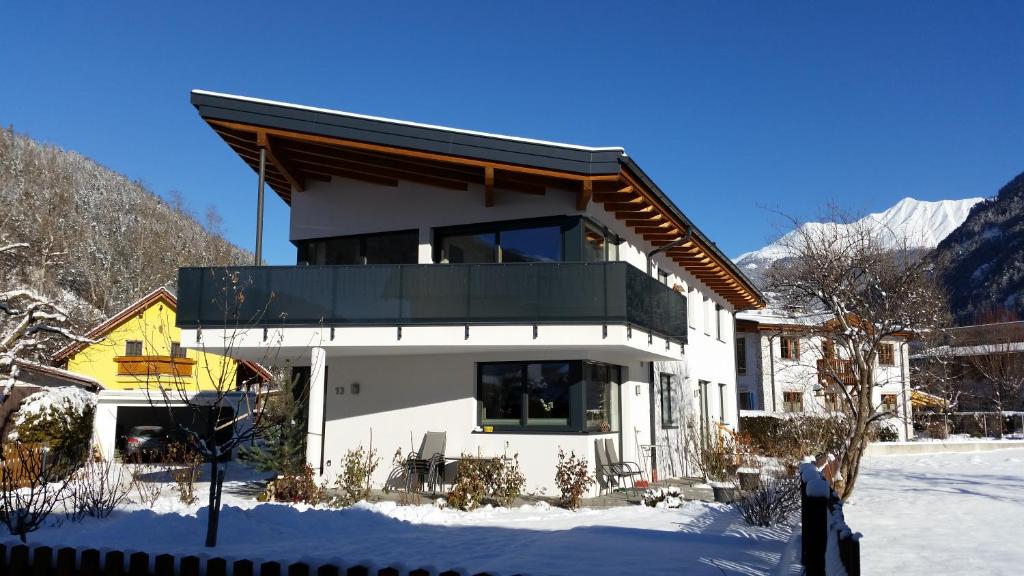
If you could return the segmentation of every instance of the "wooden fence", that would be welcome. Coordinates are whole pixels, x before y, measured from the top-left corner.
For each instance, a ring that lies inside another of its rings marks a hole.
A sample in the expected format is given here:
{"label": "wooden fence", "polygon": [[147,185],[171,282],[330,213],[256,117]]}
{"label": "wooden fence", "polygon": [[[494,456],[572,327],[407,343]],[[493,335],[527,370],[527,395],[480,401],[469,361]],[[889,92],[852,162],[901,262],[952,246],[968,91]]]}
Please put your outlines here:
{"label": "wooden fence", "polygon": [[842,501],[832,489],[829,483],[813,463],[803,463],[800,468],[801,486],[801,560],[807,576],[860,576],[860,533],[854,533],[845,523]]}
{"label": "wooden fence", "polygon": [[[101,551],[94,549],[80,550],[68,547],[56,549],[46,546],[0,544],[0,576],[226,576],[230,574],[234,576],[468,576],[469,572],[452,570],[440,571],[429,568],[410,569],[393,567],[371,568],[359,565],[345,566],[299,563],[285,564],[273,561],[258,563],[248,560],[230,560],[222,558],[202,558],[195,556],[177,557],[169,554],[151,555],[143,552]],[[490,576],[484,572],[473,576]]]}

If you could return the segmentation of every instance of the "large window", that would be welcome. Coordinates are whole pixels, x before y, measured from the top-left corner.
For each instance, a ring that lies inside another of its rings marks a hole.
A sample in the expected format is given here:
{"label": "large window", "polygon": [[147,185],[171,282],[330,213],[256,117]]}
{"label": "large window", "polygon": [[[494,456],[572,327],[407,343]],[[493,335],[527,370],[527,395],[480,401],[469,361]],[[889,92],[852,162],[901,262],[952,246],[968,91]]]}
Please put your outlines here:
{"label": "large window", "polygon": [[745,391],[740,391],[738,394],[738,408],[741,410],[754,410],[754,397],[753,392]]}
{"label": "large window", "polygon": [[613,432],[619,429],[619,396],[620,370],[618,366],[582,361],[544,361],[540,362],[514,362],[482,363],[478,365],[478,379],[477,396],[480,424],[504,431],[523,430],[538,430],[592,432]]}
{"label": "large window", "polygon": [[895,366],[895,353],[893,344],[880,344],[878,348],[878,364],[884,366]]}
{"label": "large window", "polygon": [[676,418],[677,410],[677,399],[674,390],[674,375],[663,373],[660,376],[659,397],[661,409],[661,424],[662,428],[674,428],[678,426]]}
{"label": "large window", "polygon": [[418,260],[418,230],[382,233],[299,241],[299,264],[324,265],[402,264],[415,264]]}
{"label": "large window", "polygon": [[584,226],[583,247],[583,261],[593,262],[608,261],[614,261],[618,260],[618,239],[606,230],[591,222],[587,221]]}
{"label": "large window", "polygon": [[582,217],[552,217],[545,218],[487,223],[439,228],[434,230],[434,261],[441,263],[496,263],[582,261],[614,261],[618,259],[618,248],[619,238],[594,222]]}

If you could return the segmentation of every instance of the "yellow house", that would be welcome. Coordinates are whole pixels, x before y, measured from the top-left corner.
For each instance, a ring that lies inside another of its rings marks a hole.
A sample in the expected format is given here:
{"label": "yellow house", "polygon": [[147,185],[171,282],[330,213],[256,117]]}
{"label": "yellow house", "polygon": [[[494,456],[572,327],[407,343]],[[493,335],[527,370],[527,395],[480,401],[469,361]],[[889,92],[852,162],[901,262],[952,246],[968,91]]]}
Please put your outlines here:
{"label": "yellow house", "polygon": [[176,298],[167,290],[160,287],[90,331],[86,337],[97,342],[92,344],[76,343],[61,350],[54,357],[55,364],[66,365],[67,370],[93,378],[107,390],[180,390],[189,392],[215,390],[225,392],[235,390],[268,377],[266,370],[254,363],[237,361],[220,355],[180,348],[180,331],[176,326]]}

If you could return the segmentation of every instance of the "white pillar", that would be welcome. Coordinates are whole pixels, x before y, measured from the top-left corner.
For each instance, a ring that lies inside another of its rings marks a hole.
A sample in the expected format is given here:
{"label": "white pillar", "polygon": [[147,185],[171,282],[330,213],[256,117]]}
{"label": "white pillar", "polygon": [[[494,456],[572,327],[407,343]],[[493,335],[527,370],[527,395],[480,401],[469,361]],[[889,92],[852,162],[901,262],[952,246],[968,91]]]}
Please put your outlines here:
{"label": "white pillar", "polygon": [[319,347],[312,347],[311,352],[307,424],[306,453],[307,464],[318,474],[322,474],[323,438],[326,377],[326,353],[324,349]]}

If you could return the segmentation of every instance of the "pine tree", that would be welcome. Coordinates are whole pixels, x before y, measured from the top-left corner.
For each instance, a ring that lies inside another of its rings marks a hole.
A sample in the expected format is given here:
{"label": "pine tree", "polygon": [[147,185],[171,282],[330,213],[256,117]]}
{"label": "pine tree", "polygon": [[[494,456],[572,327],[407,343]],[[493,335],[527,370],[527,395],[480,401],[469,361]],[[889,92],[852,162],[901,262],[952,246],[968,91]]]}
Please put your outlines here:
{"label": "pine tree", "polygon": [[260,470],[288,473],[300,470],[305,463],[305,451],[307,428],[308,369],[294,369],[294,371],[288,387],[269,400],[263,416],[265,427],[262,446],[245,447],[239,448],[239,459]]}

